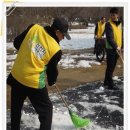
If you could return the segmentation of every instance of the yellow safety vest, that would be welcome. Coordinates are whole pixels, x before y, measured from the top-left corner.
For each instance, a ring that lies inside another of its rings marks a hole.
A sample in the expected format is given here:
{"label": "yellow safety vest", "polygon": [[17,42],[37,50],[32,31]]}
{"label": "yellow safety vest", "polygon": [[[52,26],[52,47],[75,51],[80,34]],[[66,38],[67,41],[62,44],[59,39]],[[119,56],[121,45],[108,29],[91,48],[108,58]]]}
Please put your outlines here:
{"label": "yellow safety vest", "polygon": [[97,38],[101,38],[103,33],[105,29],[105,22],[103,25],[100,20],[98,23],[98,25]]}
{"label": "yellow safety vest", "polygon": [[[109,22],[111,24],[113,32],[114,38],[114,40],[118,47],[122,47],[122,26],[121,22],[120,25],[116,26],[110,19]],[[107,42],[106,47],[107,48],[112,48],[110,44]]]}
{"label": "yellow safety vest", "polygon": [[54,38],[53,38],[47,33],[43,27],[37,24],[35,24],[29,31],[23,41],[20,48],[16,59],[12,69],[11,73],[16,80],[22,84],[29,87],[34,88],[40,89],[45,87],[45,81],[46,67],[50,60],[61,48]]}

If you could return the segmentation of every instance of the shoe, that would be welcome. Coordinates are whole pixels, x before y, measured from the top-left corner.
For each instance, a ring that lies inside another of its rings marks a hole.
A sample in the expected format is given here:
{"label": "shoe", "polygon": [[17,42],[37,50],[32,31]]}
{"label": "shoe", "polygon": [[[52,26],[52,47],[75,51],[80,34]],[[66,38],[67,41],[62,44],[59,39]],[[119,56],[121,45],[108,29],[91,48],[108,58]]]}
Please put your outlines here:
{"label": "shoe", "polygon": [[112,88],[116,85],[112,82],[112,83],[107,82],[103,82],[105,83],[102,85],[107,86],[109,87],[109,85],[111,89]]}
{"label": "shoe", "polygon": [[108,86],[108,84],[106,83],[104,83],[103,86]]}
{"label": "shoe", "polygon": [[108,86],[108,88],[106,89],[113,90],[119,90],[119,88],[112,86]]}

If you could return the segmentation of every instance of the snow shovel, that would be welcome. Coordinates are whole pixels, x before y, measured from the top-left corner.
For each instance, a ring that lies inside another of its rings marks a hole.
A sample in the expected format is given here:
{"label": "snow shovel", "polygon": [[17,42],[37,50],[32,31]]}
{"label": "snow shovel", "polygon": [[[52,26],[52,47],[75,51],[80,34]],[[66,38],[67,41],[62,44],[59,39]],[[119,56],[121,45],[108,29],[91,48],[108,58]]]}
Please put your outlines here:
{"label": "snow shovel", "polygon": [[56,85],[55,86],[55,87],[62,100],[67,108],[68,108],[69,114],[73,123],[76,128],[82,128],[88,126],[90,123],[90,119],[86,119],[88,118],[84,119],[80,117],[74,112],[71,110],[70,109],[67,103],[63,97],[62,96],[60,91]]}

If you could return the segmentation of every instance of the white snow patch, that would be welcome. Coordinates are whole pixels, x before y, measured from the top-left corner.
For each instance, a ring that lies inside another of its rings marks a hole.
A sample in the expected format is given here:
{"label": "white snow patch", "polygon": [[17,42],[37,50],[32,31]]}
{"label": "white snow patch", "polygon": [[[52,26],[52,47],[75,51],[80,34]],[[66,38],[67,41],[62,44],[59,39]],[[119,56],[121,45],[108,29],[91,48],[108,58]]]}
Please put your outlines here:
{"label": "white snow patch", "polygon": [[[76,130],[76,129],[73,124],[69,114],[68,111],[65,111],[64,113],[60,111],[56,111],[58,112],[54,112],[53,115],[52,126],[51,130]],[[26,125],[28,127],[32,127],[33,125],[33,128],[38,129],[40,125],[38,118],[38,115],[34,114],[30,114],[26,113],[23,112],[22,116],[22,120],[25,126]],[[95,123],[97,122],[91,121],[91,124],[85,128],[83,129],[86,130],[113,130],[113,128],[109,127],[111,128],[107,128],[107,129],[100,126]],[[90,112],[89,114],[91,114]]]}
{"label": "white snow patch", "polygon": [[74,33],[78,32],[79,33],[94,33],[95,27],[89,27],[85,29],[70,29],[72,30],[68,32],[70,33]]}
{"label": "white snow patch", "polygon": [[93,93],[99,93],[104,92],[104,88],[105,87],[101,86],[99,88],[94,90],[95,92]]}
{"label": "white snow patch", "polygon": [[[117,110],[121,112],[123,115],[123,109],[120,107],[116,105],[111,104],[113,105],[109,104],[103,103],[89,103],[89,104],[86,102],[79,102],[79,104],[83,106],[88,109],[90,109],[88,111],[92,111],[91,110],[94,106],[98,107],[99,106],[106,107],[109,111],[110,112],[116,111]],[[87,111],[86,113],[85,115],[89,114]]]}
{"label": "white snow patch", "polygon": [[89,100],[89,99],[88,95],[81,95],[80,98],[81,96],[82,100]]}
{"label": "white snow patch", "polygon": [[30,113],[25,113],[23,110],[21,119],[24,124],[25,125],[29,127],[38,128],[39,128],[40,124],[38,119],[38,115]]}
{"label": "white snow patch", "polygon": [[11,66],[12,67],[14,62],[7,62],[6,64],[7,66]]}
{"label": "white snow patch", "polygon": [[49,95],[51,95],[50,98],[53,102],[54,101],[59,100],[59,97],[58,96],[53,94],[53,97],[52,94]]}
{"label": "white snow patch", "polygon": [[14,46],[13,47],[13,42],[8,42],[7,45],[6,45],[8,50],[16,50]]}
{"label": "white snow patch", "polygon": [[73,48],[73,50],[77,49],[81,49],[94,47],[94,28],[90,28],[86,29],[73,29],[70,31],[69,31],[71,38],[71,40],[64,39],[64,40],[60,42],[62,43],[60,43],[63,49],[67,49],[72,50]]}
{"label": "white snow patch", "polygon": [[75,130],[75,128],[73,124],[72,123],[72,122],[70,118],[70,116],[68,112],[65,114],[58,112],[59,113],[54,113],[53,116],[52,126],[52,130]]}
{"label": "white snow patch", "polygon": [[[75,55],[64,54],[66,55],[63,55],[61,61],[60,59],[59,65],[66,69],[69,68],[88,68],[93,66],[91,65],[101,65],[101,63],[96,61],[95,61],[95,57],[89,54],[85,54]],[[84,60],[81,59],[83,58],[89,58],[91,59]],[[82,58],[80,59],[82,60],[78,59],[78,58]],[[92,60],[93,58],[94,60]],[[79,60],[76,60],[77,59]]]}
{"label": "white snow patch", "polygon": [[115,76],[114,75],[113,80],[118,81],[122,81],[117,77],[119,76]]}
{"label": "white snow patch", "polygon": [[76,67],[80,68],[79,67],[87,68],[91,67],[91,66],[88,61],[84,60],[80,60],[76,66]]}
{"label": "white snow patch", "polygon": [[70,104],[69,107],[69,109],[75,112],[78,112],[77,108],[72,104]]}
{"label": "white snow patch", "polygon": [[14,60],[16,58],[17,54],[13,55],[7,55],[7,60]]}
{"label": "white snow patch", "polygon": [[89,60],[90,64],[101,65],[101,63],[99,62],[94,61],[90,61]]}
{"label": "white snow patch", "polygon": [[[72,123],[69,113],[66,111],[64,113],[59,110],[59,111],[53,113],[52,129],[50,130],[75,130],[75,128],[73,124]],[[38,115],[34,114],[27,113],[23,112],[22,114],[22,118],[21,119],[25,126],[30,127],[32,127],[36,129],[37,128],[39,128],[40,124],[38,119]]]}
{"label": "white snow patch", "polygon": [[99,89],[102,91],[104,90],[104,87],[102,86],[101,85]]}
{"label": "white snow patch", "polygon": [[71,58],[67,57],[65,59],[61,59],[59,63],[62,67],[69,68],[73,68],[74,66],[75,60]]}

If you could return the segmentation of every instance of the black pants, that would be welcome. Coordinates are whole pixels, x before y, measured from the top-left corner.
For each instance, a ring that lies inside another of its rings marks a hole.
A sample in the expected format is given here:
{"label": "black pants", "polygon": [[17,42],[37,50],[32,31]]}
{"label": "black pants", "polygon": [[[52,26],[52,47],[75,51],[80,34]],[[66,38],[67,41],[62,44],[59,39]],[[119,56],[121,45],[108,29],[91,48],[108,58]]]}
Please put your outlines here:
{"label": "black pants", "polygon": [[107,66],[105,75],[104,84],[105,86],[106,84],[109,88],[113,88],[114,87],[113,78],[112,80],[113,75],[113,71],[114,72],[118,57],[119,57],[116,51],[117,50],[112,49],[108,49],[106,50],[107,52]]}
{"label": "black pants", "polygon": [[11,93],[11,130],[20,130],[21,111],[24,101],[27,97],[29,98],[39,117],[40,125],[40,129],[38,130],[51,130],[52,118],[52,104],[48,96],[48,92],[46,87],[42,89],[35,89],[27,87],[23,85],[18,82],[14,82],[12,86]]}
{"label": "black pants", "polygon": [[106,40],[104,39],[95,39],[94,51],[94,55],[96,52],[99,45],[101,49],[102,51],[102,48],[106,48],[105,47]]}

